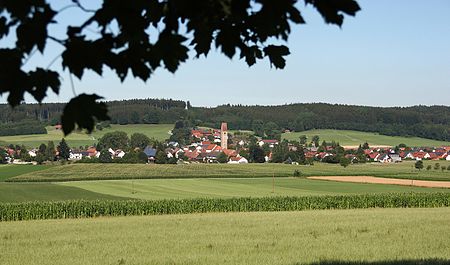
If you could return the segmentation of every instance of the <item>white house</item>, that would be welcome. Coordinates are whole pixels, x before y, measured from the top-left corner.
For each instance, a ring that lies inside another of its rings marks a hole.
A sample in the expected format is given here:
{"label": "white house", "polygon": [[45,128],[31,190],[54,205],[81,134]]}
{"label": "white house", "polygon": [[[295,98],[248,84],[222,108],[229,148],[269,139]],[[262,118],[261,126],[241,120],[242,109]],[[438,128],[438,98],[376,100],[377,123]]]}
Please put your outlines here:
{"label": "white house", "polygon": [[248,160],[244,157],[231,157],[228,163],[229,164],[247,164],[248,162]]}
{"label": "white house", "polygon": [[380,156],[376,158],[380,163],[388,163],[392,162],[392,161],[391,157],[387,154],[384,154],[380,155]]}
{"label": "white house", "polygon": [[405,158],[414,159],[415,159],[415,158],[412,152],[409,152],[405,157]]}
{"label": "white house", "polygon": [[390,156],[392,160],[392,162],[397,163],[402,161],[401,157],[399,156],[401,155],[394,153],[396,154],[390,154]]}
{"label": "white house", "polygon": [[81,160],[83,156],[82,153],[78,152],[70,152],[69,157],[68,159],[71,160]]}
{"label": "white house", "polygon": [[115,151],[115,157],[118,158],[123,158],[126,153],[122,150],[120,149],[119,149]]}
{"label": "white house", "polygon": [[269,147],[272,148],[279,143],[278,142],[277,140],[262,140],[258,142],[258,143],[261,148],[264,144],[268,144]]}
{"label": "white house", "polygon": [[32,157],[36,157],[37,153],[37,151],[33,149],[33,150],[28,151],[29,156]]}
{"label": "white house", "polygon": [[450,161],[450,154],[448,154],[446,158],[447,161]]}

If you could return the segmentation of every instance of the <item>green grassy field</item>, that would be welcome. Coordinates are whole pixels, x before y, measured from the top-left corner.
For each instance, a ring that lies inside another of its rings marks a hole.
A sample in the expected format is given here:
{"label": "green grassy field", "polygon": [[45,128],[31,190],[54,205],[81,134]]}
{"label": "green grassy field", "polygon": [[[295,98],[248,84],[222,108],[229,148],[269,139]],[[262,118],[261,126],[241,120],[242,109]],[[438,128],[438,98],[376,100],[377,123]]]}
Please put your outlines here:
{"label": "green grassy field", "polygon": [[[20,166],[14,165],[0,166],[0,176],[10,176],[9,181],[47,181],[33,185],[28,182],[21,183],[15,182],[0,183],[0,202],[7,202],[39,200],[93,199],[103,199],[113,196],[151,200],[156,199],[177,199],[207,197],[248,197],[281,196],[328,195],[395,192],[434,192],[439,191],[450,192],[450,189],[425,188],[391,185],[349,183],[313,180],[292,177],[294,170],[299,170],[305,175],[361,175],[423,179],[450,180],[450,171],[433,170],[420,172],[412,168],[414,162],[405,162],[398,164],[371,164],[353,165],[347,168],[337,165],[317,163],[313,166],[299,166],[280,164],[259,164],[237,165],[202,164],[176,165],[79,164],[74,164],[48,167]],[[272,178],[275,174],[275,192],[272,194]],[[449,162],[441,161],[441,164],[448,166]],[[81,179],[86,181],[70,181],[68,180]],[[425,165],[433,162],[428,160]],[[117,180],[104,180],[109,178]]]}
{"label": "green grassy field", "polygon": [[0,182],[5,180],[9,178],[21,175],[28,173],[35,172],[41,170],[50,168],[52,166],[46,165],[0,165]]}
{"label": "green grassy field", "polygon": [[86,190],[95,193],[106,195],[125,197],[148,200],[163,199],[215,198],[242,197],[296,196],[360,194],[373,193],[416,192],[450,192],[450,189],[431,188],[427,188],[393,185],[349,183],[290,178],[277,178],[273,183],[271,178],[236,179],[215,179],[177,179],[129,180],[78,181],[58,183],[58,185]]}
{"label": "green grassy field", "polygon": [[449,147],[450,142],[440,141],[416,137],[409,137],[387,136],[376,133],[371,133],[347,130],[327,130],[312,130],[301,132],[283,133],[282,138],[289,140],[299,140],[300,135],[307,135],[309,142],[315,134],[320,137],[320,143],[324,140],[328,142],[335,141],[340,143],[340,145],[347,146],[357,146],[366,142],[373,146],[395,146],[403,143],[409,146],[433,146],[437,147],[445,145]]}
{"label": "green grassy field", "polygon": [[14,183],[0,183],[0,203],[11,202],[45,201],[78,200],[76,199],[93,200],[112,200],[125,199],[115,195],[111,195],[93,192],[88,190],[75,187],[64,186],[50,183],[22,183],[18,184]]}
{"label": "green grassy field", "polygon": [[[95,131],[90,135],[80,132],[75,132],[66,137],[65,138],[71,147],[76,147],[95,144],[94,143],[107,132],[118,131],[125,131],[129,136],[134,133],[142,133],[150,137],[152,137],[158,140],[164,140],[170,138],[168,132],[173,129],[173,125],[169,124],[136,124],[134,125],[111,125],[111,128],[107,128],[100,131]],[[47,144],[48,141],[54,141],[56,145],[64,136],[61,130],[55,130],[53,126],[47,127],[48,134],[29,135],[11,136],[4,136],[0,137],[0,141],[9,144],[18,144],[30,147],[37,147],[42,143]]]}
{"label": "green grassy field", "polygon": [[358,264],[377,264],[390,261],[394,264],[410,264],[406,260],[427,260],[424,264],[439,264],[432,261],[440,258],[446,265],[450,259],[450,237],[444,235],[450,234],[450,208],[436,208],[434,209],[375,209],[353,210],[332,210],[293,212],[226,213],[105,218],[9,222],[0,223],[0,264],[7,264],[196,264],[288,264],[328,264],[332,261],[359,262]]}
{"label": "green grassy field", "polygon": [[[414,161],[406,161],[396,164],[369,163],[352,165],[346,168],[336,164],[316,163],[312,166],[293,165],[281,164],[243,164],[239,165],[221,164],[188,164],[184,165],[130,164],[75,164],[55,166],[48,169],[21,175],[10,178],[9,181],[60,181],[83,180],[116,179],[123,179],[164,178],[227,178],[278,177],[292,177],[295,170],[299,170],[303,176],[335,176],[339,175],[350,176],[354,175],[363,176],[372,176],[430,180],[450,180],[450,171],[432,170],[428,171],[424,170],[419,171],[414,168]],[[446,167],[450,165],[450,161],[437,161]],[[436,161],[429,161],[425,161],[423,165],[434,165]]]}

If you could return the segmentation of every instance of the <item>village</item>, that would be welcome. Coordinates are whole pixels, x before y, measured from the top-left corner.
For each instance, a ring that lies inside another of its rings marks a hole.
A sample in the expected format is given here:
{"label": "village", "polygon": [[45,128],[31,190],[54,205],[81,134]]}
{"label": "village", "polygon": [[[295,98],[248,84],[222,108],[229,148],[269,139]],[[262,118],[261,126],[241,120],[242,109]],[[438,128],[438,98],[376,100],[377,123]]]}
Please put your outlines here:
{"label": "village", "polygon": [[[318,140],[308,142],[273,139],[265,139],[257,137],[250,133],[229,132],[227,123],[223,122],[220,129],[206,128],[190,128],[188,141],[183,145],[176,141],[170,140],[161,143],[139,147],[129,150],[107,147],[100,151],[95,145],[84,148],[70,148],[66,151],[62,150],[61,143],[56,146],[46,146],[27,150],[23,147],[13,145],[0,147],[0,158],[3,163],[22,164],[40,164],[46,161],[54,161],[65,160],[70,162],[105,163],[109,162],[126,163],[166,163],[170,164],[181,163],[226,163],[231,164],[264,163],[311,164],[315,162],[340,163],[345,160],[349,164],[372,162],[387,163],[398,163],[404,160],[445,160],[450,161],[450,146],[434,147],[409,147],[402,144],[395,147],[371,147],[366,143],[357,147],[341,146],[336,142],[317,144]],[[133,160],[127,159],[127,154],[133,154],[138,158]]]}

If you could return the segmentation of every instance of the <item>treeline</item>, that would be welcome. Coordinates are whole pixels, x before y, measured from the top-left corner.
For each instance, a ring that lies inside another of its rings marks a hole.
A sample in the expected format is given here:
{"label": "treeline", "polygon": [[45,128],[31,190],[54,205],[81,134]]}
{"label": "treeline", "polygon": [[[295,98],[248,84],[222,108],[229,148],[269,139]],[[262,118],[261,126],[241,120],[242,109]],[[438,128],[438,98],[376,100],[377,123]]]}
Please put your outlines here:
{"label": "treeline", "polygon": [[261,126],[270,122],[276,124],[279,130],[287,129],[297,131],[316,129],[341,129],[374,132],[391,136],[415,136],[439,140],[450,141],[450,107],[438,106],[389,107],[389,108],[316,103],[310,104],[295,104],[275,106],[259,106],[225,105],[214,108],[191,108],[189,116],[196,124],[218,128],[222,121],[227,121],[230,129],[252,130],[256,132],[261,131]]}
{"label": "treeline", "polygon": [[[228,122],[228,129],[254,130],[259,137],[268,134],[278,134],[283,130],[303,131],[313,129],[344,129],[378,133],[391,136],[414,136],[446,141],[450,141],[450,107],[440,106],[389,107],[389,108],[318,103],[304,104],[294,104],[274,106],[260,106],[224,105],[212,108],[200,107],[191,107],[189,102],[169,99],[138,99],[134,100],[113,101],[107,102],[112,123],[117,124],[174,123],[178,120],[187,120],[194,125],[205,126],[219,128],[222,121]],[[48,104],[24,104],[12,110],[6,104],[0,105],[0,123],[16,122],[29,118],[53,125],[58,123],[65,104],[59,103],[52,103]]]}
{"label": "treeline", "polygon": [[24,135],[35,134],[46,134],[47,132],[44,124],[38,121],[32,120],[25,120],[21,122],[0,123],[0,136]]}
{"label": "treeline", "polygon": [[[107,102],[112,124],[145,124],[174,123],[180,119],[185,119],[187,115],[186,109],[189,105],[189,102],[169,99],[136,99],[132,100],[112,101]],[[42,122],[48,125],[54,125],[58,124],[65,105],[64,103],[46,103],[42,104],[23,104],[13,109],[8,104],[0,104],[0,123],[7,123],[18,122],[26,119],[30,119]]]}

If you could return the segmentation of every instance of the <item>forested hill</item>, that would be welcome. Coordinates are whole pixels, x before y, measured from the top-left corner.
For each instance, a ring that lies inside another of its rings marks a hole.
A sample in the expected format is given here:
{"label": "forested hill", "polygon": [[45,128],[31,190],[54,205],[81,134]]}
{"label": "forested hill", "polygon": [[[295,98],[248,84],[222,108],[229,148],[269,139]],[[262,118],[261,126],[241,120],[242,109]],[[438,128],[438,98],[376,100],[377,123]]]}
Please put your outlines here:
{"label": "forested hill", "polygon": [[251,129],[255,131],[261,130],[261,124],[266,124],[272,120],[281,129],[288,129],[296,131],[301,131],[313,129],[344,129],[371,132],[394,136],[416,136],[433,139],[450,141],[450,106],[424,106],[402,107],[374,107],[316,103],[311,104],[294,104],[274,106],[232,106],[226,105],[213,108],[193,108],[190,112],[190,117],[198,123],[217,128],[221,121],[227,121],[230,129]]}
{"label": "forested hill", "polygon": [[[225,105],[212,108],[196,107],[191,107],[189,102],[169,99],[138,99],[140,100],[107,101],[112,124],[166,123],[174,123],[178,120],[183,119],[191,120],[192,124],[218,128],[221,122],[226,121],[230,129],[240,129],[253,130],[257,133],[264,131],[266,126],[270,126],[272,130],[282,130],[287,129],[298,131],[313,129],[345,129],[372,132],[378,132],[385,135],[416,136],[432,139],[450,141],[450,106],[424,106],[402,107],[375,107],[329,104],[321,103],[281,105],[277,106],[259,106]],[[30,104],[22,105],[12,111],[8,105],[0,105],[0,123],[8,123],[21,121],[25,119],[39,120],[44,124],[57,124],[65,104],[57,103],[50,104]]]}
{"label": "forested hill", "polygon": [[[186,102],[178,100],[166,99],[132,99],[134,100],[111,101],[107,102],[110,117],[112,118],[111,123],[118,124],[122,124],[157,123],[173,123],[186,115]],[[5,104],[0,104],[0,123],[20,122],[26,119],[31,119],[40,121],[44,123],[53,125],[58,124],[65,105],[64,103],[45,103],[43,104],[23,104],[13,109]]]}

